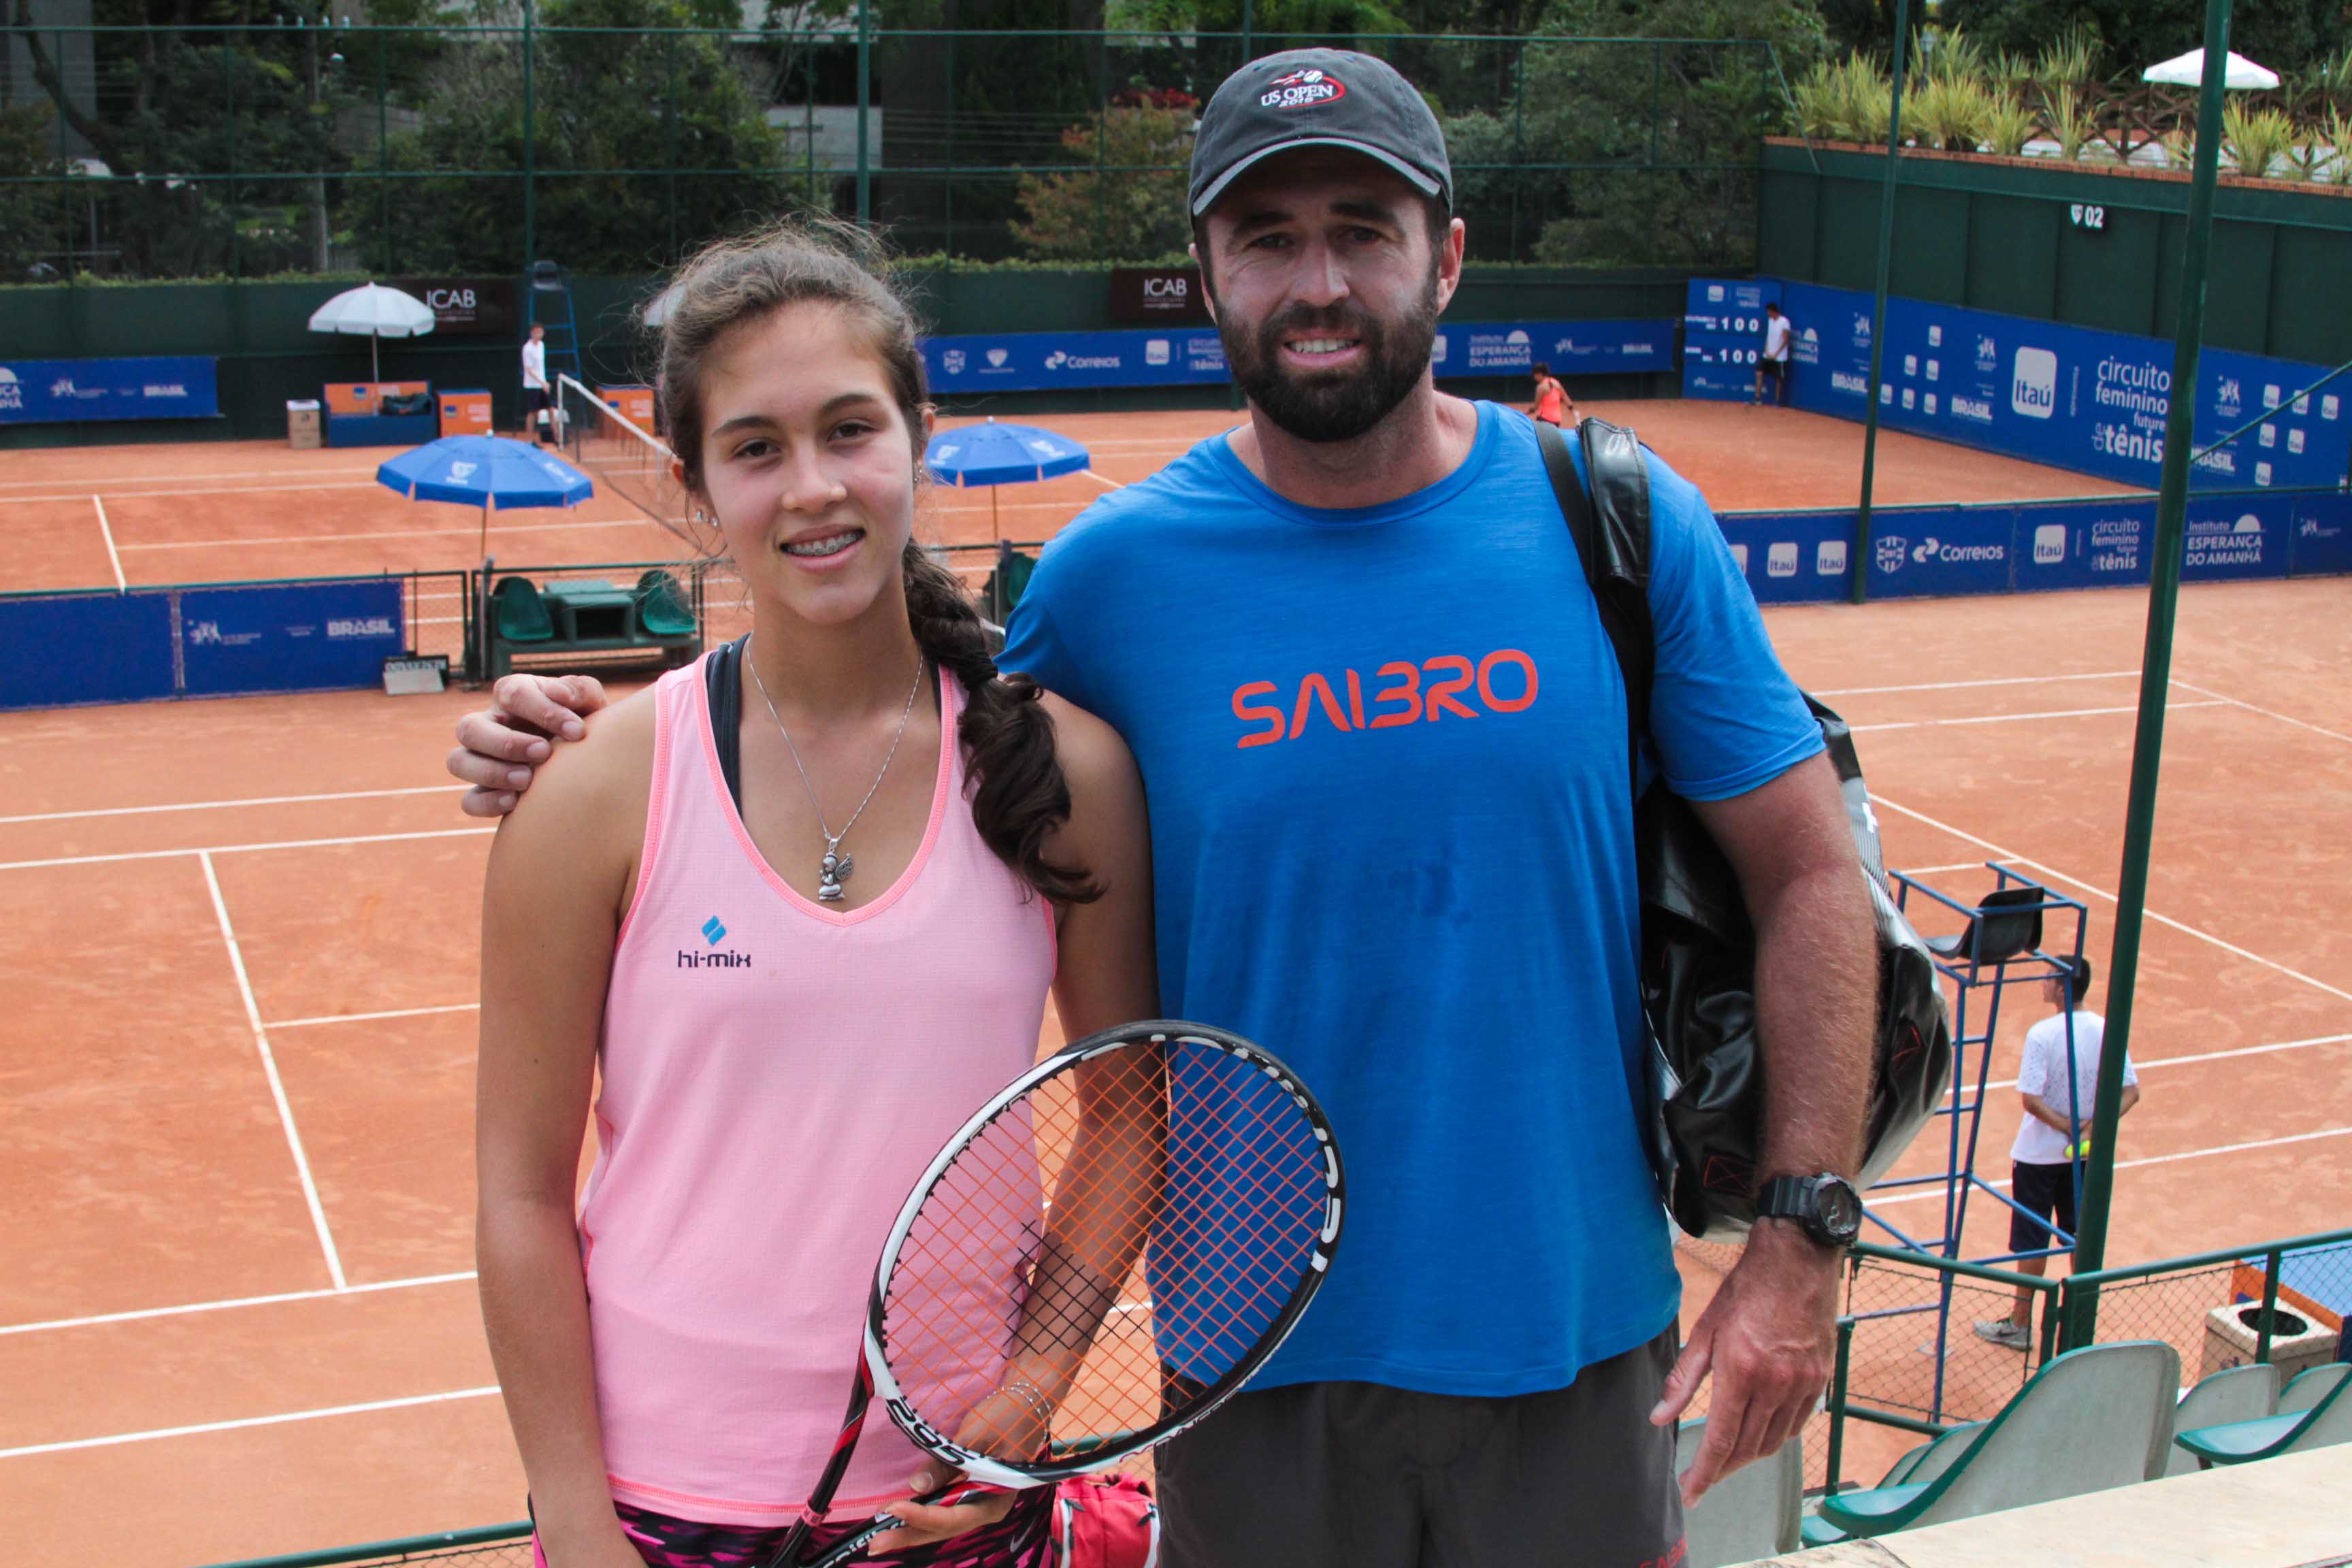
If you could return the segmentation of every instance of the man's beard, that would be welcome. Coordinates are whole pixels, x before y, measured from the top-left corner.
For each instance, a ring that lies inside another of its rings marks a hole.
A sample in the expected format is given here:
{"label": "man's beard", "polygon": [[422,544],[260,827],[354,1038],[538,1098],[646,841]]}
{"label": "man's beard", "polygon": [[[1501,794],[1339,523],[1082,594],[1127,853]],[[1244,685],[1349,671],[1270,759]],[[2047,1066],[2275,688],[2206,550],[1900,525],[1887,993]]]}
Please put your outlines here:
{"label": "man's beard", "polygon": [[[1321,444],[1351,440],[1374,427],[1412,393],[1429,368],[1439,311],[1437,271],[1433,267],[1421,297],[1401,320],[1382,321],[1350,301],[1328,308],[1291,305],[1255,328],[1226,316],[1220,331],[1232,374],[1244,393],[1279,428],[1302,440]],[[1363,343],[1367,361],[1361,369],[1335,373],[1291,373],[1281,366],[1282,338],[1293,332],[1353,338]]]}

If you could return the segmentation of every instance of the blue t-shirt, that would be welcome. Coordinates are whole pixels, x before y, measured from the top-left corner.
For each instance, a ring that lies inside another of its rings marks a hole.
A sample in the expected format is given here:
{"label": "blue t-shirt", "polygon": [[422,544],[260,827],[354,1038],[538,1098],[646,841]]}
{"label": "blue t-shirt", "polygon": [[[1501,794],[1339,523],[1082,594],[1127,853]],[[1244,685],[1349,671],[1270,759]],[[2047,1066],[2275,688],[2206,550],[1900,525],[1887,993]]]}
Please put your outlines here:
{"label": "blue t-shirt", "polygon": [[[1679,1303],[1668,1232],[1635,1130],[1638,907],[1622,681],[1527,419],[1481,403],[1475,447],[1454,473],[1402,500],[1356,510],[1302,508],[1272,492],[1215,437],[1149,479],[1103,498],[1048,545],[1013,616],[1003,662],[1115,725],[1138,758],[1150,811],[1161,1002],[1169,1014],[1237,1030],[1291,1063],[1327,1107],[1347,1163],[1349,1209],[1332,1278],[1259,1384],[1352,1379],[1448,1394],[1500,1395],[1549,1389],[1664,1331]],[[1653,457],[1653,608],[1658,650],[1650,719],[1658,766],[1684,796],[1715,800],[1750,791],[1821,749],[1819,731],[1771,650],[1754,601],[1699,493]]]}

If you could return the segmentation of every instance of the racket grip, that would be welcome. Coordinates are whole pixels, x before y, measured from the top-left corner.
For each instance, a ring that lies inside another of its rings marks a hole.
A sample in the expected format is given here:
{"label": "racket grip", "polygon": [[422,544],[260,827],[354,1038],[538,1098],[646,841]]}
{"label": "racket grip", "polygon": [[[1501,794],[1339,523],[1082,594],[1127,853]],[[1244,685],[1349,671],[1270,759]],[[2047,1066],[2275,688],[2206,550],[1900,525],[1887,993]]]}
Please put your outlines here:
{"label": "racket grip", "polygon": [[[805,1568],[838,1568],[857,1557],[869,1543],[882,1533],[903,1527],[905,1521],[886,1511],[807,1564]],[[983,1484],[959,1481],[911,1500],[926,1506],[951,1506],[1003,1489]]]}

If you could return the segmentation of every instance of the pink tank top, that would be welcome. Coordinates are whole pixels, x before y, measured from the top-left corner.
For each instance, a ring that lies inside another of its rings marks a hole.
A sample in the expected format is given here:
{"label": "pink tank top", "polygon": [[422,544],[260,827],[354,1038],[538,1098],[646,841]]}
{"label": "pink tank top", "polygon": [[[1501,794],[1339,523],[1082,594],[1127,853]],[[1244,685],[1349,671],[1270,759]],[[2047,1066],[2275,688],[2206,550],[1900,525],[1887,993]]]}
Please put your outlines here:
{"label": "pink tank top", "polygon": [[[870,1280],[891,1222],[931,1156],[973,1111],[1033,1062],[1056,955],[1052,908],[988,849],[972,824],[956,730],[963,694],[953,676],[942,676],[942,738],[929,828],[906,873],[871,903],[840,913],[799,896],[762,861],[728,794],[713,742],[700,662],[659,680],[653,784],[637,889],[617,940],[602,1036],[597,1157],[582,1200],[580,1224],[604,1448],[614,1498],[663,1514],[714,1523],[774,1525],[798,1511],[830,1452],[856,1372]],[[876,1408],[834,1508],[862,1515],[905,1488],[925,1458]]]}

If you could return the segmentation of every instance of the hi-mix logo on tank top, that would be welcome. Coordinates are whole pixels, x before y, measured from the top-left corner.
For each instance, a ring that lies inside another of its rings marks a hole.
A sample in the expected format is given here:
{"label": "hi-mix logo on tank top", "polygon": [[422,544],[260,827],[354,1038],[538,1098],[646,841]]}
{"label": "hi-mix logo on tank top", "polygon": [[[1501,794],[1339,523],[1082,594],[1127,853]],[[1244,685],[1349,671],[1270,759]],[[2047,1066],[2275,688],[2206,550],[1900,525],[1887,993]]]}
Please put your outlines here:
{"label": "hi-mix logo on tank top", "polygon": [[1240,750],[1298,739],[1310,724],[1351,732],[1523,711],[1535,705],[1539,688],[1538,667],[1531,655],[1506,647],[1475,659],[1453,653],[1415,662],[1400,659],[1379,665],[1369,677],[1350,667],[1333,679],[1310,670],[1293,686],[1271,680],[1252,681],[1234,689],[1231,711],[1246,727],[1234,743]]}
{"label": "hi-mix logo on tank top", "polygon": [[750,954],[738,951],[719,949],[718,945],[728,935],[728,930],[718,917],[714,916],[706,921],[699,929],[707,948],[706,952],[682,948],[677,954],[677,967],[693,969],[750,967],[752,962]]}

